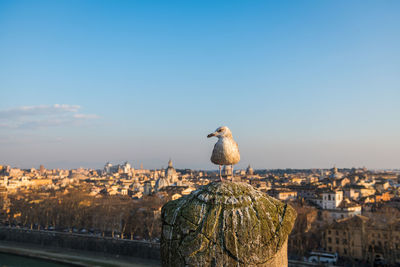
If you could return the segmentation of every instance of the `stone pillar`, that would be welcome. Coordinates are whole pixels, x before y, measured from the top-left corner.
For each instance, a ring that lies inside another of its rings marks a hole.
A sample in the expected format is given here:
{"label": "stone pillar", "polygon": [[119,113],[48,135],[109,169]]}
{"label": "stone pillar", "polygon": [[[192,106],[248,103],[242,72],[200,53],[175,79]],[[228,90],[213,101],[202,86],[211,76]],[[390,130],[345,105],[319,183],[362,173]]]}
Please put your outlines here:
{"label": "stone pillar", "polygon": [[211,183],[193,192],[189,195],[167,203],[162,209],[162,223],[161,254],[162,266],[271,266],[284,267],[288,265],[287,256],[287,238],[292,229],[296,216],[296,212],[292,207],[256,190],[249,184],[225,181]]}

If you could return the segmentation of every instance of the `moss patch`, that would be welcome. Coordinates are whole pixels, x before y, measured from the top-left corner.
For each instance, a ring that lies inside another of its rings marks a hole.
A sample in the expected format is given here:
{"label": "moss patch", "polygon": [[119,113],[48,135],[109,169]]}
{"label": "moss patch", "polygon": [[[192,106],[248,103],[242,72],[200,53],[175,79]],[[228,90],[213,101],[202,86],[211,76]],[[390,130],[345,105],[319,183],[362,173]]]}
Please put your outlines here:
{"label": "moss patch", "polygon": [[250,184],[228,182],[215,182],[207,185],[189,195],[165,204],[162,210],[163,233],[161,241],[161,254],[163,266],[206,266],[210,265],[221,266],[264,266],[281,248],[286,241],[295,221],[296,213],[292,207],[254,189]]}

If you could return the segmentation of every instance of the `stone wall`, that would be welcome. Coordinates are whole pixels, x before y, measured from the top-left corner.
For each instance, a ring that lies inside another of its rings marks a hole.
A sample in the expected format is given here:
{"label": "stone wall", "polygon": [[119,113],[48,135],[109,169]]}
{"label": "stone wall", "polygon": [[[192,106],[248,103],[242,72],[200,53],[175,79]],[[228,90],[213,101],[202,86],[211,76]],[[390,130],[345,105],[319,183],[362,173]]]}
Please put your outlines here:
{"label": "stone wall", "polygon": [[0,240],[35,244],[44,246],[91,251],[100,252],[116,255],[121,255],[144,258],[151,259],[160,259],[160,247],[159,243],[131,240],[114,239],[107,237],[97,237],[93,236],[76,234],[47,231],[28,230],[22,229],[4,227],[0,227]]}

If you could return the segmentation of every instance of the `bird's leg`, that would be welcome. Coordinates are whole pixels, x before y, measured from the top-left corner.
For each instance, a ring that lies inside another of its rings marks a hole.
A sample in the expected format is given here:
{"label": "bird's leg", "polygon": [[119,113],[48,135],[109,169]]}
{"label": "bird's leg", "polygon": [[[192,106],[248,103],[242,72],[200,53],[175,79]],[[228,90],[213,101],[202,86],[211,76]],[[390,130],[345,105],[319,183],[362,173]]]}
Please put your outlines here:
{"label": "bird's leg", "polygon": [[231,181],[233,181],[234,174],[233,169],[233,163],[231,166]]}
{"label": "bird's leg", "polygon": [[222,166],[220,164],[219,167],[219,171],[220,181],[223,181],[222,174],[221,175],[221,170]]}

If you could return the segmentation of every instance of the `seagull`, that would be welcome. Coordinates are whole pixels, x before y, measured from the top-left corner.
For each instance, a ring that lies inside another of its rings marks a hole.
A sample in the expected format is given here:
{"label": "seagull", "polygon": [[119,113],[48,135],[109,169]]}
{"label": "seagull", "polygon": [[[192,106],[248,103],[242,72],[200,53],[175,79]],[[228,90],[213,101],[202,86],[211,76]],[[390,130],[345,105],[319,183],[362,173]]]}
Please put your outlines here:
{"label": "seagull", "polygon": [[238,163],[240,160],[240,155],[237,143],[233,139],[232,134],[229,128],[225,126],[222,126],[218,128],[217,127],[216,131],[208,135],[207,138],[213,137],[214,136],[218,138],[217,144],[216,143],[212,152],[211,160],[214,164],[219,165],[219,173],[221,181],[223,181],[221,173],[221,169],[222,165],[232,165],[232,176],[233,174],[233,165]]}

